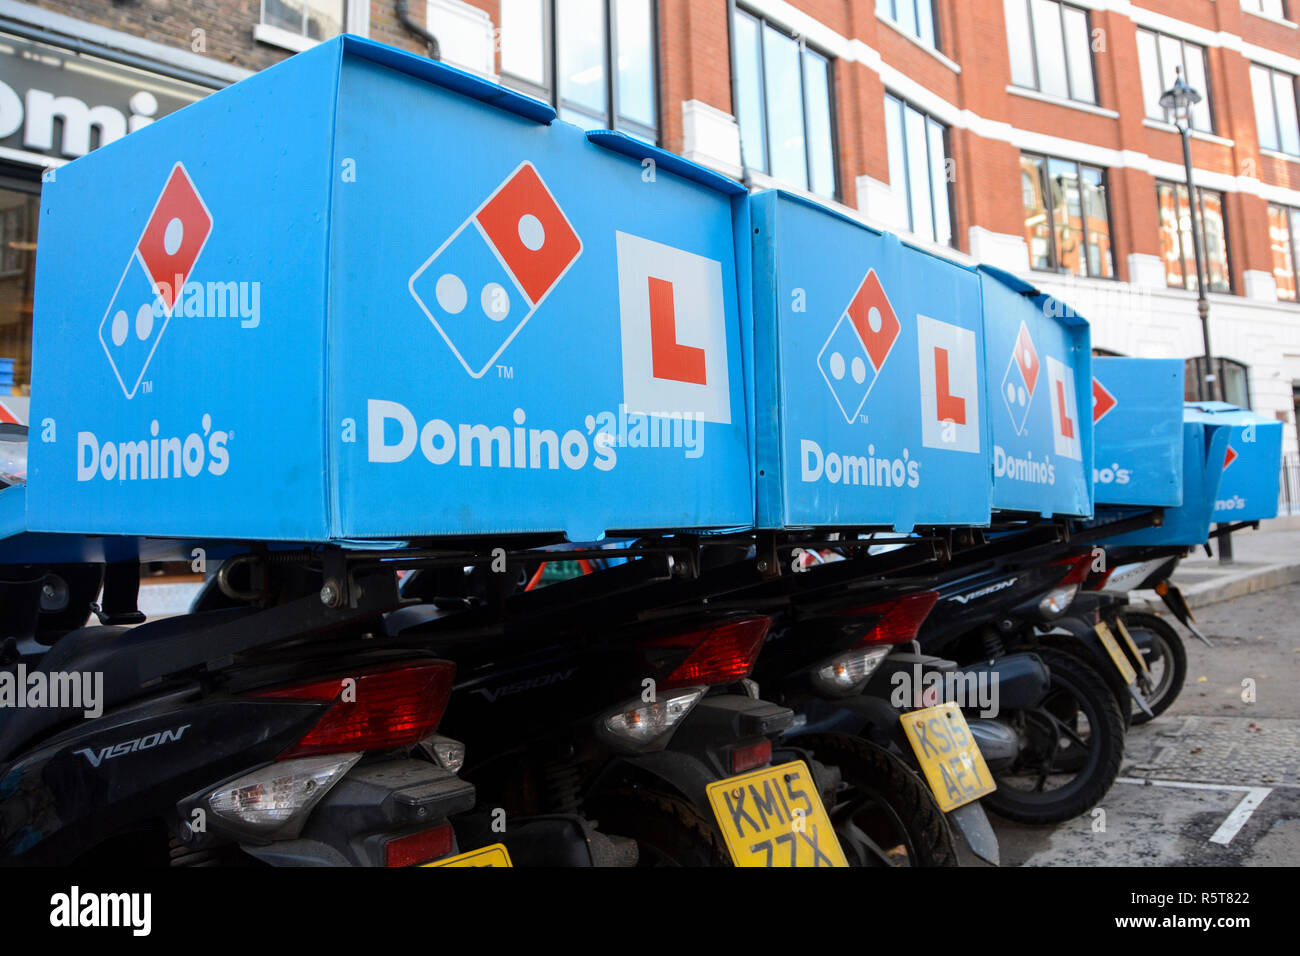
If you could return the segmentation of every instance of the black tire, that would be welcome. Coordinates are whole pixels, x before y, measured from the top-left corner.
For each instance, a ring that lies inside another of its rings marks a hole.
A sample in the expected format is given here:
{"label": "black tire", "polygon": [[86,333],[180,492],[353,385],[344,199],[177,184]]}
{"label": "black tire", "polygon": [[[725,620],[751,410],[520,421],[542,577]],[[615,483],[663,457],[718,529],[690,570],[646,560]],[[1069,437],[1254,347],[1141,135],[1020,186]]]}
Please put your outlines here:
{"label": "black tire", "polygon": [[1105,651],[1096,644],[1076,635],[1054,632],[1040,638],[1050,647],[1073,656],[1089,665],[1105,682],[1114,697],[1122,715],[1126,729],[1133,721],[1131,715],[1136,707],[1128,686]]}
{"label": "black tire", "polygon": [[957,851],[951,828],[923,779],[895,754],[862,738],[838,734],[813,734],[798,738],[798,744],[811,750],[819,762],[838,767],[846,786],[844,799],[829,809],[842,848],[851,865],[860,866],[884,865],[937,867],[958,865]]}
{"label": "black tire", "polygon": [[681,797],[644,788],[636,788],[608,793],[597,798],[587,810],[597,829],[606,834],[626,837],[636,841],[639,855],[638,866],[732,866],[723,835],[713,822],[693,805]]}
{"label": "black tire", "polygon": [[[1140,631],[1148,631],[1153,641],[1159,645],[1158,650],[1163,666],[1156,688],[1148,700],[1154,717],[1166,711],[1177,698],[1185,682],[1187,667],[1186,650],[1180,635],[1172,625],[1157,615],[1139,612],[1124,611],[1120,616],[1137,643]],[[1132,721],[1134,725],[1143,724],[1153,719],[1133,706]]]}
{"label": "black tire", "polygon": [[[1073,776],[1058,789],[1027,791],[1004,782],[1010,773],[999,774],[998,790],[984,798],[986,808],[1009,820],[1034,825],[1057,824],[1088,812],[1106,795],[1118,774],[1123,755],[1125,732],[1123,714],[1111,690],[1095,668],[1079,658],[1056,649],[1027,647],[1014,649],[1036,653],[1048,667],[1051,677],[1045,706],[1031,711],[1007,711],[1004,717],[1021,720],[1027,728],[1042,726],[1048,714],[1063,723],[1072,723],[1077,730],[1079,714],[1087,718],[1090,735],[1085,749],[1072,745],[1056,763],[1040,764],[1040,748],[1028,747],[1023,757],[1026,766],[1015,768],[1021,772],[1036,772],[1044,765],[1050,770],[1063,765]],[[1030,738],[1042,739],[1044,734],[1035,732]]]}

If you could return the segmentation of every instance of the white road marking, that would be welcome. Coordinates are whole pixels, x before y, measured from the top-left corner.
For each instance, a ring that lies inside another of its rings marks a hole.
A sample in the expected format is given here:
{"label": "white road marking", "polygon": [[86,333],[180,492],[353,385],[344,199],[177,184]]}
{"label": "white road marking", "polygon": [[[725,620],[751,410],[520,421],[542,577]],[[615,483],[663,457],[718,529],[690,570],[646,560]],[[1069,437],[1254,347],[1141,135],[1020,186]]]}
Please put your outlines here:
{"label": "white road marking", "polygon": [[1252,788],[1210,838],[1210,842],[1227,845],[1244,825],[1253,811],[1271,792],[1271,788]]}
{"label": "white road marking", "polygon": [[1194,782],[1159,780],[1149,780],[1140,778],[1118,777],[1115,782],[1136,785],[1239,792],[1246,794],[1210,838],[1209,842],[1227,846],[1246,823],[1252,813],[1273,790],[1269,787],[1253,787],[1241,785],[1213,784]]}

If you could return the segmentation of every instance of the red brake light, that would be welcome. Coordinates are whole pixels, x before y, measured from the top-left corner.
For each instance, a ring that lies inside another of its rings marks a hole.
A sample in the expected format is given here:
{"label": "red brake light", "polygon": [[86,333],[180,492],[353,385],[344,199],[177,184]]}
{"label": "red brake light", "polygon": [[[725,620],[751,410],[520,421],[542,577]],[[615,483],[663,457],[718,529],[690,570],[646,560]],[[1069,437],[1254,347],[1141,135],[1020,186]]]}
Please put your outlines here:
{"label": "red brake light", "polygon": [[772,745],[770,740],[765,739],[757,743],[735,748],[731,755],[731,773],[736,774],[767,765],[771,761]]}
{"label": "red brake light", "polygon": [[724,684],[743,679],[750,673],[771,623],[769,617],[748,617],[729,620],[716,625],[648,642],[645,646],[649,648],[672,648],[691,649],[689,655],[658,683],[659,688],[668,689],[678,687]]}
{"label": "red brake light", "polygon": [[400,867],[413,865],[437,859],[448,854],[453,849],[453,828],[448,824],[393,839],[385,845],[385,867]]}
{"label": "red brake light", "polygon": [[[408,662],[365,672],[301,685],[256,692],[250,696],[333,702],[313,728],[295,745],[279,755],[279,760],[310,755],[377,750],[413,744],[428,735],[437,727],[449,698],[455,665],[446,661],[429,661],[413,665]],[[343,700],[344,682],[349,676],[356,682],[347,700]]]}
{"label": "red brake light", "polygon": [[1081,585],[1088,578],[1093,559],[1092,553],[1088,553],[1076,558],[1068,558],[1053,562],[1054,565],[1061,566],[1069,565],[1070,569],[1062,579],[1058,582],[1058,586]]}
{"label": "red brake light", "polygon": [[920,628],[940,596],[936,591],[919,591],[910,593],[889,601],[837,613],[844,615],[880,615],[879,619],[860,640],[857,646],[907,643],[915,640]]}

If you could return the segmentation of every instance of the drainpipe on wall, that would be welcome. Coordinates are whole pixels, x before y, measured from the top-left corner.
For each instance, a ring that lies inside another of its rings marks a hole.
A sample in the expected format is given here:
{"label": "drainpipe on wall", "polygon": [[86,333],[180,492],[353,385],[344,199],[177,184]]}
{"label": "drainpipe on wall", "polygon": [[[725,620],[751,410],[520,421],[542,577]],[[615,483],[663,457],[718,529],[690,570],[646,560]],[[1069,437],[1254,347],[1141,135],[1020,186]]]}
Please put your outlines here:
{"label": "drainpipe on wall", "polygon": [[410,15],[408,0],[396,0],[395,8],[398,19],[407,30],[425,42],[428,56],[434,60],[441,60],[440,44],[437,38],[425,28],[414,22]]}

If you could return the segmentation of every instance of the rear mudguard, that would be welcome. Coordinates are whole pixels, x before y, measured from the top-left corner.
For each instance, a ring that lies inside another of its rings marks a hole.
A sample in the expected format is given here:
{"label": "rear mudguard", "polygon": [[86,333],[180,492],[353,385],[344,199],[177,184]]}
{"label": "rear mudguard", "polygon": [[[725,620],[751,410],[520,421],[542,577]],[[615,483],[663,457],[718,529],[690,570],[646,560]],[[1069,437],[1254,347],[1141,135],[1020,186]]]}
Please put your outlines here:
{"label": "rear mudguard", "polygon": [[[359,765],[338,782],[311,812],[296,839],[250,842],[246,834],[240,840],[240,828],[208,815],[209,828],[197,844],[223,836],[239,840],[244,851],[268,864],[284,866],[342,865],[376,867],[386,866],[386,844],[395,836],[447,824],[451,817],[474,807],[475,791],[471,784],[458,778],[455,774],[422,760],[398,759]],[[188,819],[209,787],[177,805],[182,819]],[[453,843],[452,854],[464,848]]]}
{"label": "rear mudguard", "polygon": [[1167,581],[1155,589],[1173,615],[1196,637],[1208,647],[1214,646],[1210,639],[1203,633],[1198,628],[1185,597],[1177,586]]}
{"label": "rear mudguard", "polygon": [[583,867],[634,866],[637,861],[636,842],[600,833],[591,821],[573,814],[551,814],[532,817],[511,817],[504,832],[497,826],[491,811],[483,809],[473,813],[457,815],[452,821],[460,847],[482,847],[497,843],[505,845],[513,866]]}
{"label": "rear mudguard", "polygon": [[[1106,649],[1095,631],[1095,623],[1088,619],[1074,616],[1066,616],[1052,623],[1054,628],[1067,634],[1066,640],[1083,646],[1090,657],[1094,668],[1103,671],[1102,676],[1109,681],[1109,673],[1114,671],[1114,666]],[[1115,633],[1115,639],[1122,653],[1137,673],[1140,681],[1146,665],[1144,661],[1136,659],[1121,635]],[[1141,710],[1150,716],[1154,715],[1136,681],[1126,685],[1129,695]],[[1040,638],[1049,645],[1054,638],[1051,632]],[[1123,680],[1117,673],[1116,680]],[[1113,633],[1117,630],[1110,624]]]}
{"label": "rear mudguard", "polygon": [[975,856],[994,866],[1000,866],[1000,850],[997,837],[979,800],[976,800],[948,812],[946,816],[953,828],[965,841],[967,845]]}
{"label": "rear mudguard", "polygon": [[619,754],[607,763],[593,783],[588,799],[600,793],[621,789],[629,785],[658,783],[683,796],[703,813],[712,815],[707,793],[707,785],[731,775],[730,752],[736,746],[760,741],[765,737],[774,737],[788,729],[794,720],[794,712],[779,705],[742,695],[724,694],[704,698],[691,711],[669,741],[667,749],[653,752]]}

